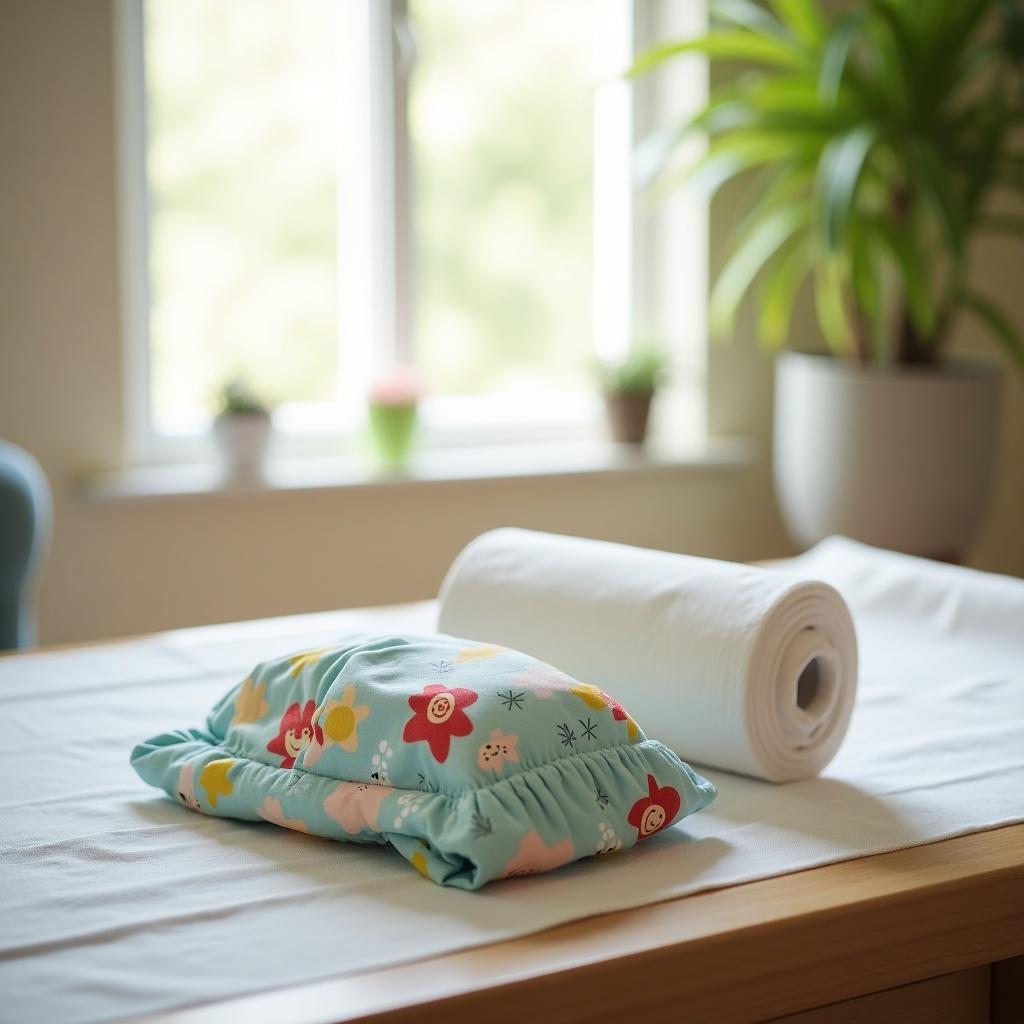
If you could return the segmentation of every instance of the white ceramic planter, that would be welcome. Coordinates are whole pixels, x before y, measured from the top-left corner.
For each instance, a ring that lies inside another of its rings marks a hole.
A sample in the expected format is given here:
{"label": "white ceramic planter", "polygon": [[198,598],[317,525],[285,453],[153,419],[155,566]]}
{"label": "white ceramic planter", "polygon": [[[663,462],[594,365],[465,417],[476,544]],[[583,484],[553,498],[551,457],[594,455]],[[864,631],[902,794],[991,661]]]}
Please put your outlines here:
{"label": "white ceramic planter", "polygon": [[983,519],[992,483],[997,431],[999,380],[996,370],[982,365],[955,364],[941,367],[874,367],[828,357],[786,352],[776,363],[774,461],[775,486],[783,515],[793,538],[807,546],[831,534],[842,534],[874,545],[931,557],[955,559],[964,554]]}
{"label": "white ceramic planter", "polygon": [[258,478],[262,475],[272,431],[271,417],[267,414],[253,413],[222,414],[215,418],[213,424],[213,434],[226,476],[233,479]]}

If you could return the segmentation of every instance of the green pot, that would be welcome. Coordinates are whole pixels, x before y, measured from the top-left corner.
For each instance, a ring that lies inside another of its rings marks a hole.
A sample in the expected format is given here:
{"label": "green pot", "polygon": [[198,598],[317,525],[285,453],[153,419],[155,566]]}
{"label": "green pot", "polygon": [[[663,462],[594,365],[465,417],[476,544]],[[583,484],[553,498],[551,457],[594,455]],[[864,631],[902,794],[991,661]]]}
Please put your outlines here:
{"label": "green pot", "polygon": [[417,416],[417,404],[413,402],[396,404],[370,402],[368,406],[370,436],[380,462],[387,469],[400,469],[406,467],[413,445]]}

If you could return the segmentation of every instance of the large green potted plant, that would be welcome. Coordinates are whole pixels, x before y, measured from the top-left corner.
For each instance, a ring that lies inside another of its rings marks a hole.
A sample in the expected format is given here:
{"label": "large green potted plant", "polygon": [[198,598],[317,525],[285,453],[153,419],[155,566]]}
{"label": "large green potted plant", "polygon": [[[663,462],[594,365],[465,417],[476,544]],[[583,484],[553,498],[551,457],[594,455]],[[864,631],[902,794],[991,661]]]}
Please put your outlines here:
{"label": "large green potted plant", "polygon": [[812,348],[814,339],[791,335],[791,315],[798,293],[807,281],[823,338],[833,357],[787,352],[776,361],[775,475],[780,504],[794,537],[808,544],[833,531],[924,555],[961,555],[981,519],[992,476],[999,381],[993,368],[956,362],[945,355],[953,332],[972,317],[1024,368],[1024,343],[1004,311],[969,283],[970,243],[981,231],[1007,231],[1024,238],[1024,146],[1012,136],[1024,120],[1024,24],[1019,0],[872,0],[842,5],[814,0],[711,0],[712,28],[704,38],[662,44],[640,58],[632,74],[642,74],[687,53],[700,53],[732,73],[716,72],[710,101],[695,119],[645,142],[637,162],[659,173],[674,165],[676,147],[696,131],[707,135],[707,150],[685,176],[710,193],[740,175],[750,180],[736,243],[710,294],[710,322],[715,333],[729,335],[741,304],[753,298],[759,339],[770,348]]}

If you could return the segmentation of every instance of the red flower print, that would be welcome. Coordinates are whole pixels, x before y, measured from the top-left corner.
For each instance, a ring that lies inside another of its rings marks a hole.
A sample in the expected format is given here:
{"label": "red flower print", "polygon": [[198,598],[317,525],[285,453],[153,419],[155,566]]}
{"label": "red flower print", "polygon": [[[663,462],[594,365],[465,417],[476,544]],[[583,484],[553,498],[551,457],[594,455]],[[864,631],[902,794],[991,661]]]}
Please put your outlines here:
{"label": "red flower print", "polygon": [[316,708],[315,700],[308,700],[303,708],[297,701],[287,708],[281,720],[278,735],[267,744],[267,750],[282,757],[281,768],[291,768],[301,751],[315,738],[317,743],[322,745],[323,739],[321,727],[312,721]]}
{"label": "red flower print", "polygon": [[628,822],[637,829],[639,841],[670,825],[680,809],[681,801],[679,793],[670,786],[660,787],[653,775],[647,774],[648,796],[640,799],[632,807],[627,817]]}
{"label": "red flower print", "polygon": [[475,703],[478,696],[473,690],[457,687],[450,688],[438,683],[426,686],[421,694],[409,696],[409,704],[415,715],[405,724],[403,739],[407,744],[423,740],[427,741],[432,755],[440,763],[444,763],[449,753],[452,736],[467,736],[472,732],[473,724],[462,709]]}

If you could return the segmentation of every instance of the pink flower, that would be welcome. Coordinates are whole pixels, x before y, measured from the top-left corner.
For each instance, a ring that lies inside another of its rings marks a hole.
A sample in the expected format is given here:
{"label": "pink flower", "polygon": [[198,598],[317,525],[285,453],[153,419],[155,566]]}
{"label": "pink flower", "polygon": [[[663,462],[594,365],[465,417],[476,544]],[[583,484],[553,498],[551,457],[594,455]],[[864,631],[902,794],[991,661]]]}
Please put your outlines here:
{"label": "pink flower", "polygon": [[369,401],[374,404],[398,406],[415,404],[422,394],[422,387],[418,378],[414,371],[406,367],[400,367],[374,380],[369,392]]}

